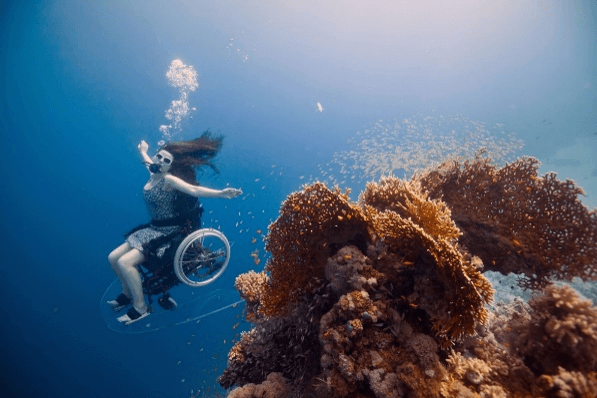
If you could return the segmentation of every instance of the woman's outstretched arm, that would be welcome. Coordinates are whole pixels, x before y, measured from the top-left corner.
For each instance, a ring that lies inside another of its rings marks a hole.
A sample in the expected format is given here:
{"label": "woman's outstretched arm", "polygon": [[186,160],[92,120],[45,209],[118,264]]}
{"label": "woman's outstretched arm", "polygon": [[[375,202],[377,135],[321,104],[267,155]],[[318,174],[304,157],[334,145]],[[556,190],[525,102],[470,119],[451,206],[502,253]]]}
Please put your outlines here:
{"label": "woman's outstretched arm", "polygon": [[167,185],[171,186],[173,188],[195,197],[222,198],[231,199],[242,194],[242,190],[234,188],[226,188],[222,190],[218,190],[190,184],[175,176],[169,174],[164,177]]}

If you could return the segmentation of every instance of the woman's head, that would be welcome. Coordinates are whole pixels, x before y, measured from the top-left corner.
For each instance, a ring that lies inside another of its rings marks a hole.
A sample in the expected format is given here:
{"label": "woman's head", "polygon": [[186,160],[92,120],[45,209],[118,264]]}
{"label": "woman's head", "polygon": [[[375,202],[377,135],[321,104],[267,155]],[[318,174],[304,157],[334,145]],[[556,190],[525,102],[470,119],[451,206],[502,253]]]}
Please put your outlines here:
{"label": "woman's head", "polygon": [[165,173],[169,172],[169,170],[173,161],[174,157],[171,153],[161,148],[152,159],[153,164],[150,165],[149,170],[153,173]]}
{"label": "woman's head", "polygon": [[220,136],[216,137],[212,136],[211,132],[208,130],[199,137],[193,140],[180,142],[170,142],[161,147],[159,153],[164,150],[173,156],[173,160],[168,171],[169,173],[178,177],[189,183],[196,184],[196,168],[207,166],[218,172],[216,166],[212,163],[212,159],[216,156],[222,147],[223,137]]}

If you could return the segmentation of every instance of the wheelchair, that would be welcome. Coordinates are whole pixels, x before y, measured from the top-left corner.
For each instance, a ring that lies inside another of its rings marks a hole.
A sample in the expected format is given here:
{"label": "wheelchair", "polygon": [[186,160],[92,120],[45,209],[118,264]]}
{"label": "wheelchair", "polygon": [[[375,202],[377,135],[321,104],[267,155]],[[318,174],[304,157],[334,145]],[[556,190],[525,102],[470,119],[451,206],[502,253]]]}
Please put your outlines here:
{"label": "wheelchair", "polygon": [[146,260],[139,268],[142,278],[143,293],[147,296],[150,309],[152,312],[152,296],[161,295],[157,303],[167,311],[174,308],[178,305],[169,292],[171,288],[182,283],[192,288],[203,287],[213,282],[224,273],[230,259],[230,245],[225,235],[216,229],[208,228],[202,228],[189,233],[177,233],[172,236],[167,236],[162,240],[156,243],[154,247],[169,242],[171,243],[162,256],[158,257],[155,250],[150,250]]}

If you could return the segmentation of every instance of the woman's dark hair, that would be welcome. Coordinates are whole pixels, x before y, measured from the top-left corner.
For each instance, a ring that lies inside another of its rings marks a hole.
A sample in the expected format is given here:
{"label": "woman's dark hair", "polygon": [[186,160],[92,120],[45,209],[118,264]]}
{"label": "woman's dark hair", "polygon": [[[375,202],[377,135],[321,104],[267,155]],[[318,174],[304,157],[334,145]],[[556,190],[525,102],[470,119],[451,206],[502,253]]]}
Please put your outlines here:
{"label": "woman's dark hair", "polygon": [[211,132],[207,130],[198,138],[188,141],[166,143],[160,150],[165,150],[173,155],[173,161],[169,173],[178,177],[190,184],[196,184],[196,169],[206,166],[210,167],[215,173],[219,173],[217,167],[212,163],[212,159],[217,155],[222,146],[223,140],[223,136],[213,136]]}

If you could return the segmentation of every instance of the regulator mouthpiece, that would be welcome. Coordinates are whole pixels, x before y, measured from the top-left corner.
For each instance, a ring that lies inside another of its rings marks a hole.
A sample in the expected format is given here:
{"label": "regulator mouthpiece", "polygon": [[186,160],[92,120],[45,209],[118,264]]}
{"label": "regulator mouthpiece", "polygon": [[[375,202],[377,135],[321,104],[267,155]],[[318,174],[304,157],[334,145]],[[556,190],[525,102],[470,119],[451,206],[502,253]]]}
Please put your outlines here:
{"label": "regulator mouthpiece", "polygon": [[149,171],[154,174],[160,173],[161,171],[161,165],[153,163],[149,167]]}
{"label": "regulator mouthpiece", "polygon": [[161,165],[156,163],[142,162],[147,166],[148,166],[149,171],[153,174],[156,174],[161,172]]}

